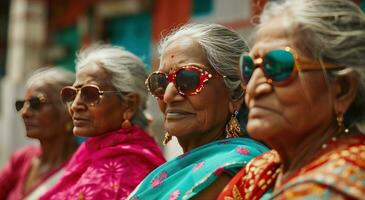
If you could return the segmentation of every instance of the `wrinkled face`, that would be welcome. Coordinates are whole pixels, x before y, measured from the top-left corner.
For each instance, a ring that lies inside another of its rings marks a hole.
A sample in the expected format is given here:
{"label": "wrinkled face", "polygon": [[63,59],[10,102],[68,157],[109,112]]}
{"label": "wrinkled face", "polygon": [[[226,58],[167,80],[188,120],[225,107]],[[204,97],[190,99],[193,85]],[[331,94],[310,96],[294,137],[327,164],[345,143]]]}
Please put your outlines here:
{"label": "wrinkled face", "polygon": [[[290,141],[303,139],[316,129],[326,129],[333,118],[333,102],[331,101],[329,89],[323,71],[320,70],[301,72],[295,76],[297,77],[287,85],[283,86],[277,86],[267,83],[267,79],[264,75],[262,69],[256,68],[246,87],[245,101],[249,109],[247,129],[251,136],[257,139],[262,140],[268,144],[283,141]],[[266,24],[258,31],[256,40],[250,54],[254,57],[262,57],[267,52],[274,49],[282,49],[287,46],[291,47],[297,51],[300,60],[310,61],[310,59],[305,58],[287,37],[285,28],[279,17]],[[318,65],[318,69],[322,68]]]}
{"label": "wrinkled face", "polygon": [[[183,138],[198,138],[208,134],[216,134],[223,131],[226,121],[228,121],[229,113],[229,105],[230,99],[222,78],[220,77],[216,77],[207,81],[203,89],[198,94],[190,96],[184,96],[178,93],[173,83],[169,83],[163,96],[163,100],[158,100],[159,106],[165,117],[164,125],[166,130],[172,135]],[[213,73],[208,61],[199,45],[189,38],[180,38],[169,45],[163,55],[162,54],[159,70],[164,73],[168,73],[177,69],[187,64],[194,63],[204,66],[204,69],[211,73]]]}
{"label": "wrinkled face", "polygon": [[[123,102],[120,94],[112,93],[106,93],[101,96],[101,100],[96,105],[90,105],[84,101],[80,96],[80,90],[73,102],[69,106],[69,111],[74,123],[74,127],[73,131],[75,135],[89,137],[98,136],[119,129],[123,121],[123,113],[127,106]],[[76,73],[76,81],[73,86],[76,88],[81,88],[82,86],[90,84],[98,86],[101,91],[116,91],[110,80],[111,76],[102,68],[95,64],[91,63],[86,66]]]}
{"label": "wrinkled face", "polygon": [[67,129],[67,123],[72,123],[67,111],[66,107],[62,105],[60,107],[61,102],[59,96],[59,91],[55,91],[48,85],[41,81],[37,81],[30,86],[26,89],[26,93],[24,97],[25,100],[29,100],[33,97],[40,97],[44,98],[44,102],[40,104],[39,108],[31,108],[29,101],[25,102],[23,107],[20,111],[21,117],[23,118],[25,126],[27,136],[31,138],[42,139],[40,140],[49,139],[53,139],[61,135],[56,135],[61,133],[65,135],[61,137],[65,137]]}

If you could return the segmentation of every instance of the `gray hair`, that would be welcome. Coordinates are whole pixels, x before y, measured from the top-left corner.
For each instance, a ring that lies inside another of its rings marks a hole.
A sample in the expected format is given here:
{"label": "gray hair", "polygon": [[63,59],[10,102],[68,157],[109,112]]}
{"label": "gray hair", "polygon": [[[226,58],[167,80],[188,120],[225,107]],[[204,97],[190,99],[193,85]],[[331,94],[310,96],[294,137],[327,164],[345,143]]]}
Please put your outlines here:
{"label": "gray hair", "polygon": [[60,108],[67,111],[66,107],[62,102],[62,100],[59,94],[60,94],[61,89],[66,86],[72,86],[75,80],[75,74],[72,72],[60,67],[42,67],[33,72],[27,80],[25,87],[28,88],[32,87],[32,85],[36,83],[41,82],[45,84],[53,91],[59,95],[55,95],[57,99],[55,100],[59,101],[59,103],[55,103],[55,105],[59,105],[59,109]]}
{"label": "gray hair", "polygon": [[241,86],[241,80],[239,70],[238,68],[240,55],[244,52],[248,52],[249,50],[248,46],[241,36],[228,28],[218,24],[187,24],[174,31],[162,39],[158,50],[161,57],[162,56],[167,47],[174,41],[182,37],[189,37],[196,41],[202,48],[212,68],[217,72],[225,77],[224,80],[225,84],[229,91],[232,99],[239,99],[243,94],[243,90]]}
{"label": "gray hair", "polygon": [[111,82],[114,87],[119,91],[124,92],[133,92],[138,94],[140,98],[140,103],[139,108],[137,112],[134,116],[132,120],[133,123],[136,124],[142,128],[146,127],[148,122],[143,112],[146,108],[147,94],[148,93],[144,83],[147,77],[146,73],[144,69],[144,63],[137,56],[121,47],[112,46],[104,45],[95,45],[97,46],[92,46],[84,50],[77,54],[76,67],[76,72],[92,63],[96,64],[101,67],[105,70],[111,75]]}
{"label": "gray hair", "polygon": [[[365,15],[357,5],[348,0],[285,0],[287,1],[272,2],[267,4],[260,19],[262,27],[266,22],[275,17],[286,17],[285,20],[287,26],[289,37],[293,38],[297,47],[301,53],[322,63],[330,63],[347,68],[351,68],[359,74],[359,87],[356,98],[345,115],[345,125],[350,126],[364,122],[365,118],[365,59],[363,58],[365,54]],[[337,74],[329,72],[329,79]]]}

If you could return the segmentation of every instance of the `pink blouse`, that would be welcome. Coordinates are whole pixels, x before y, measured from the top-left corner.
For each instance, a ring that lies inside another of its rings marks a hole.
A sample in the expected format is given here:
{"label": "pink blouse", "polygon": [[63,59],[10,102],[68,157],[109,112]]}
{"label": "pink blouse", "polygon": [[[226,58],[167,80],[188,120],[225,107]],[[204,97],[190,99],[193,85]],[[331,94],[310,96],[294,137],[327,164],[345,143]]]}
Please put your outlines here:
{"label": "pink blouse", "polygon": [[0,199],[15,200],[19,200],[24,198],[33,191],[40,185],[57,172],[65,166],[66,162],[65,162],[58,166],[53,169],[45,176],[32,188],[26,193],[24,188],[26,179],[30,171],[32,164],[32,159],[41,155],[41,148],[34,146],[28,146],[21,149],[16,152],[12,155],[10,160],[0,172]]}
{"label": "pink blouse", "polygon": [[98,137],[90,138],[81,145],[68,164],[64,175],[58,183],[48,192],[41,198],[42,200],[49,199],[125,199],[129,194],[142,180],[145,176],[155,168],[165,162],[160,149],[152,137],[151,137],[141,129],[137,127],[133,127],[130,129],[121,129]]}

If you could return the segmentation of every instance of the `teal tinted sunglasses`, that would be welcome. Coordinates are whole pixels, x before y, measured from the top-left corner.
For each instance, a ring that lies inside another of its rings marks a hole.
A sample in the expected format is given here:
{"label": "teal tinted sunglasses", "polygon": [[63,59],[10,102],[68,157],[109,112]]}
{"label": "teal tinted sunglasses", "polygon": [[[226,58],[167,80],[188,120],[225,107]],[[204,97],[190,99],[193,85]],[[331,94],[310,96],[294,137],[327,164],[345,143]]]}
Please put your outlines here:
{"label": "teal tinted sunglasses", "polygon": [[[272,50],[266,53],[263,57],[255,58],[255,59],[246,53],[241,55],[239,63],[244,82],[244,84],[248,84],[248,80],[249,81],[255,69],[258,67],[262,69],[264,73],[268,83],[276,85],[284,85],[290,83],[295,77],[298,71],[302,71],[323,70],[320,63],[316,62],[299,62],[297,56],[294,52],[290,47],[286,47],[283,49],[278,49]],[[324,69],[331,69],[340,68],[339,66],[328,64],[330,65],[324,65]]]}

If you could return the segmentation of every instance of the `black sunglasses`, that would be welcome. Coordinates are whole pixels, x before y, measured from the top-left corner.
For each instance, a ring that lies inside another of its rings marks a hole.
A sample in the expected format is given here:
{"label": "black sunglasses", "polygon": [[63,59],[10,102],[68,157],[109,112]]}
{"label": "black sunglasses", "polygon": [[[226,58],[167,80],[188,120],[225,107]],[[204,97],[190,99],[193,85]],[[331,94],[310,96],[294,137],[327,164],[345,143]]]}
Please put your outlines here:
{"label": "black sunglasses", "polygon": [[21,111],[27,101],[29,103],[29,107],[34,110],[39,110],[41,107],[46,101],[46,99],[42,96],[33,96],[29,99],[25,100],[17,100],[15,103],[15,107],[17,111]]}

